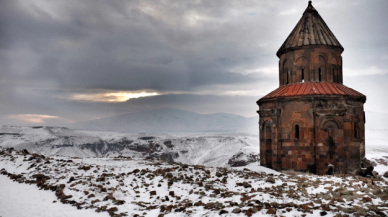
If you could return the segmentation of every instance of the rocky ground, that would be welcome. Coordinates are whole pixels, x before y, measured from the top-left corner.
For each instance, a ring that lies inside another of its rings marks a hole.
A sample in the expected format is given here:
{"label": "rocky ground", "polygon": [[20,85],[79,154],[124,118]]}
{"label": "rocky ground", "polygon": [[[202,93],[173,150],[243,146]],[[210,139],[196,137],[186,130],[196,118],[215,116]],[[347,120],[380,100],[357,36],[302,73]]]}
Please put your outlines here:
{"label": "rocky ground", "polygon": [[349,176],[320,176],[304,174],[284,174],[274,171],[270,173],[259,172],[248,169],[234,170],[223,168],[214,168],[197,165],[189,165],[149,159],[139,159],[127,157],[103,158],[77,158],[53,156],[46,156],[0,147],[0,173],[23,185],[36,185],[40,190],[51,191],[58,198],[52,203],[61,203],[81,209],[91,209],[98,213],[106,213],[112,216],[388,216],[388,179],[382,177],[368,178]]}

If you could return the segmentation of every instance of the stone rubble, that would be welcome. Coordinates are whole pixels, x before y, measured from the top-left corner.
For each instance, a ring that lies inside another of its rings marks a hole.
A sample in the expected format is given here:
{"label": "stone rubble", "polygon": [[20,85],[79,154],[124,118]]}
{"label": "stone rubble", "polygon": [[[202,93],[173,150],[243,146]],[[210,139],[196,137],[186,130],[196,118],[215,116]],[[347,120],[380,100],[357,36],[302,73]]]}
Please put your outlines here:
{"label": "stone rubble", "polygon": [[[93,209],[97,212],[107,212],[112,217],[127,216],[151,216],[155,214],[162,216],[172,213],[183,213],[187,217],[200,211],[209,215],[232,216],[238,214],[242,214],[246,216],[260,216],[260,214],[269,214],[279,216],[291,212],[296,215],[303,216],[310,216],[317,214],[324,216],[331,212],[337,216],[388,216],[388,182],[380,176],[374,177],[350,176],[341,175],[333,176],[269,174],[256,172],[246,169],[241,171],[222,168],[210,168],[200,165],[191,165],[172,163],[150,160],[141,160],[148,166],[144,168],[133,168],[128,172],[124,172],[119,168],[96,164],[85,164],[81,159],[65,157],[55,157],[31,154],[24,150],[20,151],[0,147],[0,162],[8,165],[23,166],[28,169],[20,174],[9,172],[4,168],[0,169],[0,173],[21,184],[34,184],[41,190],[51,191],[57,196],[57,201],[66,204],[82,209]],[[136,160],[128,157],[117,157],[109,160],[121,162],[130,162]],[[126,210],[122,207],[129,204],[135,207],[131,210]]]}

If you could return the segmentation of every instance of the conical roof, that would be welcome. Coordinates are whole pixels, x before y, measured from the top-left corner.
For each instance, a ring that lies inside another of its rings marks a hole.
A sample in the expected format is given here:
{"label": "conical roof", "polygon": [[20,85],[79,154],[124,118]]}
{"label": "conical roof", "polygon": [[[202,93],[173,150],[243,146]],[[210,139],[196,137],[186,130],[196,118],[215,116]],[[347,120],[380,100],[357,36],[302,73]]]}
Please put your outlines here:
{"label": "conical roof", "polygon": [[326,24],[315,8],[312,5],[310,0],[308,6],[303,15],[296,26],[278,51],[277,54],[278,57],[284,53],[288,51],[298,49],[303,46],[314,45],[325,45],[337,47],[342,49],[342,52],[344,49],[337,39]]}

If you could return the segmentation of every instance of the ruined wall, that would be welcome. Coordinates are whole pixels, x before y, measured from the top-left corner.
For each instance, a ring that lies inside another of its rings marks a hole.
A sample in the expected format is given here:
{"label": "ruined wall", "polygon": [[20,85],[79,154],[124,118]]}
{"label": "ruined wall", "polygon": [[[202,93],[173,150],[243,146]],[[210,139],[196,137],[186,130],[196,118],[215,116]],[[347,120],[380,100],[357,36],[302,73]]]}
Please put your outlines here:
{"label": "ruined wall", "polygon": [[347,96],[303,96],[285,97],[266,100],[259,102],[260,126],[260,164],[278,170],[292,170],[315,173],[322,175],[326,173],[330,164],[333,165],[334,174],[354,174],[359,167],[361,158],[365,156],[364,124],[365,124],[363,105],[366,99]]}

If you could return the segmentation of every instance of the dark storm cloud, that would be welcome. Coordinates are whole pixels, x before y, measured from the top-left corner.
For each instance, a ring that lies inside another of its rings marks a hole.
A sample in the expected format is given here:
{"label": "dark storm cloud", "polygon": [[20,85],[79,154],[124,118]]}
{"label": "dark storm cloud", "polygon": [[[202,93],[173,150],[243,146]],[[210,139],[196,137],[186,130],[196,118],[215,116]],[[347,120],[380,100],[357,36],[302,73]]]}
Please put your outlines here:
{"label": "dark storm cloud", "polygon": [[[276,52],[298,21],[307,5],[307,1],[294,0],[270,1],[249,1],[231,0],[193,1],[169,0],[160,1],[142,0],[135,1],[103,0],[30,1],[4,0],[0,2],[0,109],[2,117],[12,114],[41,114],[59,116],[67,120],[93,118],[160,107],[173,107],[206,113],[226,110],[253,117],[255,100],[278,86]],[[341,43],[345,48],[343,55],[345,84],[357,90],[366,84],[384,88],[388,65],[388,26],[383,24],[387,18],[388,2],[384,0],[328,1],[315,0],[313,4]],[[134,99],[121,103],[88,102],[72,100],[71,95],[115,91],[136,91],[149,90],[169,95]],[[360,92],[382,96],[386,94],[385,90],[373,91],[361,88]],[[374,109],[382,110],[384,105],[372,103]],[[238,96],[226,96],[232,92],[240,92]],[[207,99],[204,93],[212,95]]]}
{"label": "dark storm cloud", "polygon": [[[255,46],[243,49],[235,43],[234,38],[245,41],[245,33],[239,28],[230,33],[229,28],[218,26],[227,21],[221,20],[200,22],[189,28],[183,17],[192,4],[184,5],[179,4],[175,6],[166,4],[161,5],[155,2],[137,1],[127,4],[108,1],[104,2],[86,1],[79,2],[69,1],[51,5],[56,5],[57,9],[52,11],[53,15],[45,10],[45,5],[38,1],[33,4],[27,5],[17,1],[7,1],[2,13],[5,33],[1,40],[6,42],[5,51],[8,55],[6,59],[9,71],[14,71],[9,77],[13,79],[22,79],[26,82],[35,81],[50,81],[62,88],[90,88],[135,90],[139,89],[174,90],[188,90],[194,87],[203,85],[241,83],[258,81],[259,75],[241,75],[232,68],[245,62],[251,64],[258,61],[252,55],[260,51],[254,51]],[[212,9],[206,5],[198,5],[202,7],[194,7],[190,9],[194,11],[199,10],[201,16],[223,16],[222,7]],[[141,7],[145,4],[154,9],[156,14],[146,14]],[[234,27],[238,23],[229,23]],[[23,65],[17,65],[18,60]]]}

